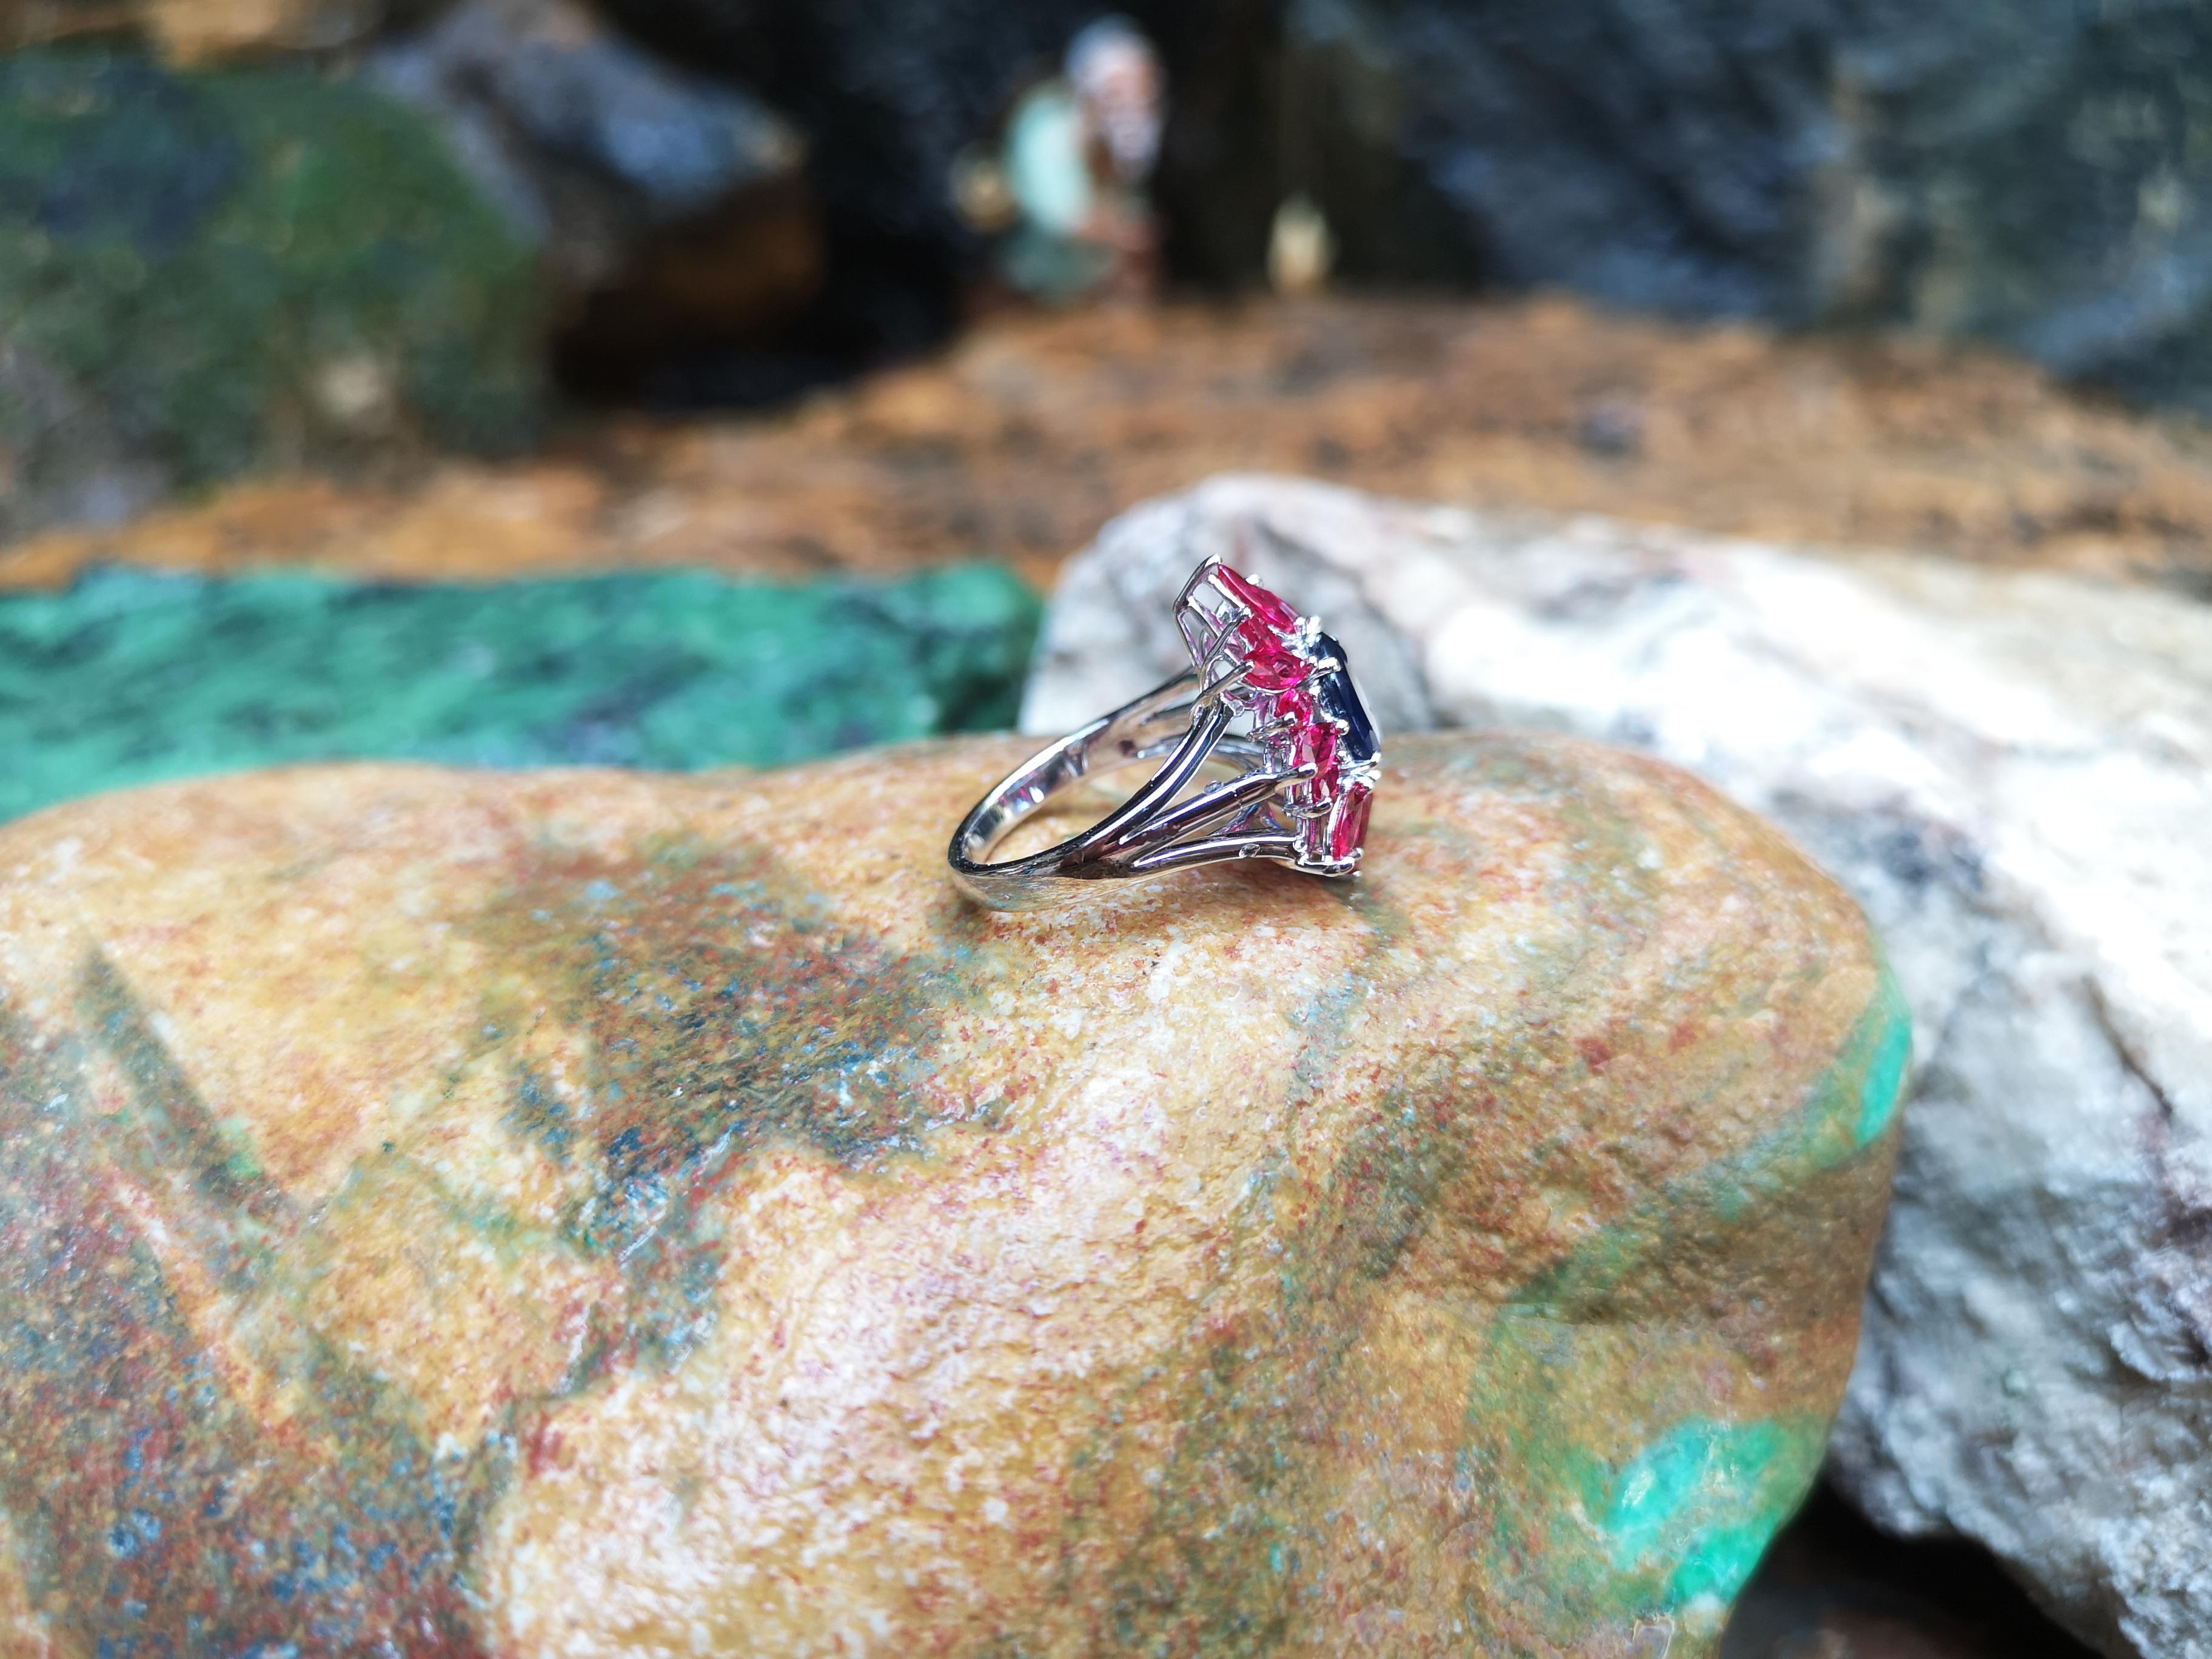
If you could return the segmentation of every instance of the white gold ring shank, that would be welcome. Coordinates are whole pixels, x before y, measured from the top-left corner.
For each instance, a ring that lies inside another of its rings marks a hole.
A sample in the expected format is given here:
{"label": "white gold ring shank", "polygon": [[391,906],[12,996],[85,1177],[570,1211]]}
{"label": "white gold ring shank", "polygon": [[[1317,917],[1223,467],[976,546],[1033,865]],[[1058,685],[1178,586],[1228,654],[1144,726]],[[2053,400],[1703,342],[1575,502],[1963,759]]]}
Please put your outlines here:
{"label": "white gold ring shank", "polygon": [[[956,884],[969,896],[996,908],[1032,908],[1066,896],[1066,883],[1091,880],[1143,878],[1207,863],[1261,856],[1297,863],[1297,839],[1273,824],[1213,834],[1224,826],[1250,819],[1298,775],[1272,769],[1264,753],[1246,740],[1228,736],[1235,712],[1216,693],[1199,694],[1195,672],[1186,673],[1048,747],[996,786],[969,812],[954,835],[948,857]],[[985,861],[998,843],[1054,798],[1086,779],[1158,759],[1160,768],[1129,799],[1083,834],[1026,858],[994,864]],[[1218,756],[1247,762],[1243,773],[1176,801],[1207,761]]]}

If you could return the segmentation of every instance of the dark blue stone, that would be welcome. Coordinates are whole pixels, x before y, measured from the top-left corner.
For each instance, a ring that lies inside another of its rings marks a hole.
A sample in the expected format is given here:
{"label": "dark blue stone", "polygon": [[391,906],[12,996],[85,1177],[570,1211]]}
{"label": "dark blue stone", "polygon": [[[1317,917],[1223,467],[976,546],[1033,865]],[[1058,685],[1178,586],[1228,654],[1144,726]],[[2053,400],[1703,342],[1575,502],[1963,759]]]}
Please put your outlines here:
{"label": "dark blue stone", "polygon": [[1379,737],[1352,681],[1348,667],[1348,657],[1340,643],[1325,633],[1318,635],[1319,654],[1334,659],[1340,665],[1322,675],[1316,690],[1319,712],[1342,723],[1345,732],[1339,748],[1340,764],[1348,770],[1380,757]]}

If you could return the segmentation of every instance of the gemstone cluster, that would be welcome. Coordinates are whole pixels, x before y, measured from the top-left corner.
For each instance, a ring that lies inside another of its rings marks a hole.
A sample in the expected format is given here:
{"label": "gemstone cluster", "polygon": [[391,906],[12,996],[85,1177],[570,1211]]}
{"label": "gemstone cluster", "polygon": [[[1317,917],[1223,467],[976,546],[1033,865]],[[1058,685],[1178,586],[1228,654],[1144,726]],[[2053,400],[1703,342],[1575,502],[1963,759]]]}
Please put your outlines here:
{"label": "gemstone cluster", "polygon": [[1282,771],[1311,774],[1285,787],[1282,805],[1297,843],[1298,866],[1339,875],[1356,869],[1361,858],[1380,759],[1379,737],[1352,679],[1343,647],[1264,586],[1218,562],[1210,562],[1194,578],[1177,613],[1204,683],[1210,687],[1243,672],[1230,698],[1251,715],[1252,736]]}

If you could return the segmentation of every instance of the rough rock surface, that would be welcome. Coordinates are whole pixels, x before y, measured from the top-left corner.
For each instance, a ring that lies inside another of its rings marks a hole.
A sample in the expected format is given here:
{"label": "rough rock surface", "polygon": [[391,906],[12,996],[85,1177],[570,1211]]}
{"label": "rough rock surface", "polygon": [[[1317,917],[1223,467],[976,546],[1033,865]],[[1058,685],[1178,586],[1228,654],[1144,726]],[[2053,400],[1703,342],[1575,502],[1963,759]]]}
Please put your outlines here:
{"label": "rough rock surface", "polygon": [[328,768],[161,788],[56,809],[0,832],[0,1626],[19,1650],[537,1652],[1340,1652],[1708,1655],[1726,1602],[1811,1478],[1845,1376],[1890,1173],[1905,1024],[1856,907],[1769,829],[1677,772],[1563,738],[1401,741],[1375,824],[1376,877],[1348,890],[1253,866],[1102,895],[1066,916],[996,917],[957,901],[942,873],[945,827],[1022,749],[1000,738],[700,780]]}
{"label": "rough rock surface", "polygon": [[1343,638],[1385,722],[1559,726],[1640,745],[1692,767],[1782,823],[1850,887],[1878,925],[1916,1016],[1919,1058],[1896,1204],[1872,1290],[1865,1344],[1832,1458],[1844,1486],[1881,1523],[1905,1533],[1960,1532],[1990,1545],[2075,1628],[2113,1652],[2197,1659],[2212,1645],[2212,611],[2169,594],[1885,556],[1820,558],[1662,529],[1417,508],[1290,480],[1226,479],[1123,516],[1068,571],[1050,610],[1024,723],[1056,731],[1156,678],[1181,653],[1165,606],[1200,556],[1222,552],[1317,610]]}
{"label": "rough rock surface", "polygon": [[372,92],[290,70],[179,73],[127,53],[56,48],[0,58],[0,538],[60,520],[117,520],[171,492],[253,470],[307,463],[343,468],[436,446],[498,453],[523,447],[541,414],[539,280],[532,257],[466,179],[422,116]]}
{"label": "rough rock surface", "polygon": [[1011,725],[1034,639],[1039,605],[1033,592],[1002,570],[971,565],[873,582],[847,578],[786,586],[677,571],[469,586],[356,583],[292,574],[213,580],[119,570],[95,573],[62,592],[0,596],[0,819],[80,795],[154,781],[313,760],[407,759],[505,767],[606,764],[672,769],[789,763],[863,745]]}

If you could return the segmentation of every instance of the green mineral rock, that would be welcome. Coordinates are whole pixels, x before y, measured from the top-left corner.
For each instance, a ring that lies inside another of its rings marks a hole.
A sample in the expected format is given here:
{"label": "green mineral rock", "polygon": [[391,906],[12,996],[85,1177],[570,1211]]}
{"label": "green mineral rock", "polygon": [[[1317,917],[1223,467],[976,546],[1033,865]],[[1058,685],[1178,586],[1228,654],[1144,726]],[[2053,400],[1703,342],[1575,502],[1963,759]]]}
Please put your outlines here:
{"label": "green mineral rock", "polygon": [[406,757],[501,768],[583,763],[679,769],[720,763],[779,764],[866,744],[1011,725],[1037,619],[1037,600],[1014,576],[992,566],[931,571],[896,581],[739,582],[696,571],[635,574],[489,586],[372,586],[296,573],[220,580],[120,570],[94,572],[66,592],[0,598],[0,819],[72,796],[151,780],[319,758]]}

